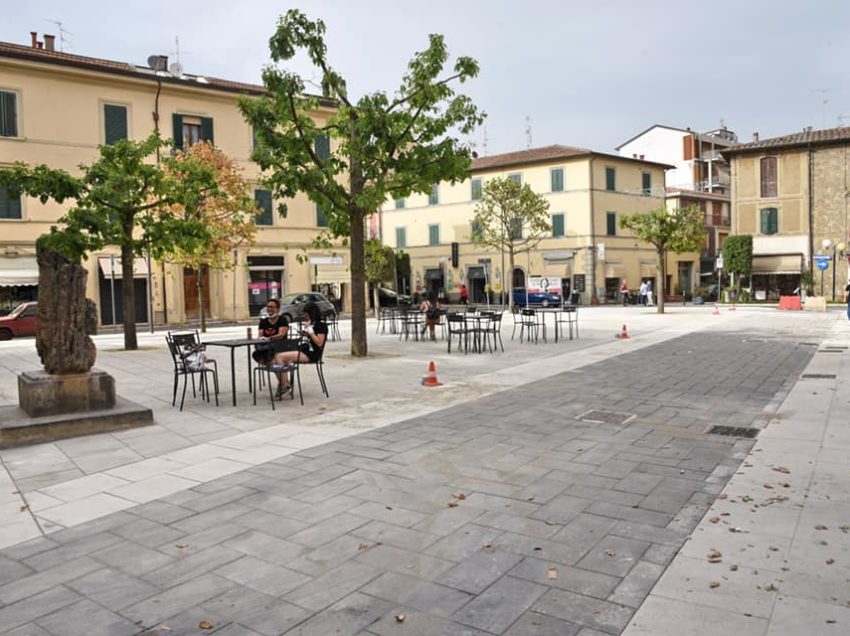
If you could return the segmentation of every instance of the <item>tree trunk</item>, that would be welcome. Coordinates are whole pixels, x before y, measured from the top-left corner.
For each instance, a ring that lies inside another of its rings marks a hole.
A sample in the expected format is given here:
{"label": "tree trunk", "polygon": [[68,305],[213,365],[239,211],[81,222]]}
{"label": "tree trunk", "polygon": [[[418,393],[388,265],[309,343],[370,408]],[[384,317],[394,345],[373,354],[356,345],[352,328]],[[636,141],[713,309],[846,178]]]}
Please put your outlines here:
{"label": "tree trunk", "polygon": [[135,318],[135,304],[134,281],[133,273],[135,256],[131,241],[132,233],[132,223],[124,225],[125,242],[121,247],[122,285],[122,300],[123,322],[125,350],[134,350],[138,348]]}
{"label": "tree trunk", "polygon": [[515,304],[513,296],[513,276],[515,264],[515,256],[513,246],[509,246],[508,253],[509,259],[508,272],[502,275],[506,278],[503,282],[503,288],[508,292],[509,308],[512,313],[515,311]]}
{"label": "tree trunk", "polygon": [[664,303],[666,274],[666,250],[657,250],[659,278],[656,285],[656,305],[658,314],[664,314]]}
{"label": "tree trunk", "polygon": [[350,208],[350,222],[351,288],[352,312],[351,318],[352,330],[351,355],[355,357],[365,357],[368,351],[367,344],[366,315],[365,262],[364,250],[365,248],[364,211],[359,209],[352,204]]}
{"label": "tree trunk", "polygon": [[202,333],[206,333],[206,318],[204,300],[204,284],[205,266],[201,265],[198,271],[198,282],[197,284],[199,300],[199,308],[200,330]]}

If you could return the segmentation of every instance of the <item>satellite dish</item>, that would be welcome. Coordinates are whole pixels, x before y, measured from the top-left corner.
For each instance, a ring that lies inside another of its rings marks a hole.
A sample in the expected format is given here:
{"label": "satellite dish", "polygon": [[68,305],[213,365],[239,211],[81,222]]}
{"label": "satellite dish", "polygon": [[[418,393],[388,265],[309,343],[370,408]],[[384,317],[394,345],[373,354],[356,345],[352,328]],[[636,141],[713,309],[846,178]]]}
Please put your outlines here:
{"label": "satellite dish", "polygon": [[183,68],[181,64],[175,62],[170,65],[168,69],[173,76],[182,77],[183,73]]}
{"label": "satellite dish", "polygon": [[156,71],[162,71],[166,70],[167,60],[166,56],[156,55],[152,55],[147,58],[148,66],[152,69]]}

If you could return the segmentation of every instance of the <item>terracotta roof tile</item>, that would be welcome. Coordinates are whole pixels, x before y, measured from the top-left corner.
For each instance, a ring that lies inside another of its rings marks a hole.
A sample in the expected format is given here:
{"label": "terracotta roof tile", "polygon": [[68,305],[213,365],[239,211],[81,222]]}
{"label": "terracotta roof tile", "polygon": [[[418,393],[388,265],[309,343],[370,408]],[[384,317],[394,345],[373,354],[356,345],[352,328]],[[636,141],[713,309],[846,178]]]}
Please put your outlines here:
{"label": "terracotta roof tile", "polygon": [[551,145],[543,147],[505,153],[473,159],[471,169],[473,171],[535,163],[575,157],[592,154],[592,150],[560,145]]}
{"label": "terracotta roof tile", "polygon": [[783,136],[766,139],[737,145],[721,151],[722,154],[736,154],[765,149],[778,149],[786,147],[804,146],[809,144],[816,145],[827,145],[833,143],[850,142],[850,126],[829,129],[817,130],[808,130]]}

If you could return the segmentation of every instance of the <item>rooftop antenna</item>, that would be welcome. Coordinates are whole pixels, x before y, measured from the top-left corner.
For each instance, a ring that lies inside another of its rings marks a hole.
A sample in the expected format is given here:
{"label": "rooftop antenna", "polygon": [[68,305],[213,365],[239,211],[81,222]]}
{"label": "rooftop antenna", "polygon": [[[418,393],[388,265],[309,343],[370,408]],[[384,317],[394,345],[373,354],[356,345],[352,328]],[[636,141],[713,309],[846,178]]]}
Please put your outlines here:
{"label": "rooftop antenna", "polygon": [[827,125],[826,120],[826,110],[829,99],[828,95],[831,89],[828,88],[822,88],[818,89],[810,89],[810,92],[815,93],[819,93],[823,95],[822,102],[822,125],[825,129]]}
{"label": "rooftop antenna", "polygon": [[64,47],[66,42],[71,43],[66,37],[66,35],[73,35],[73,33],[65,29],[61,21],[47,19],[46,21],[56,25],[58,27],[59,35],[59,44],[60,52],[64,52]]}
{"label": "rooftop antenna", "polygon": [[527,149],[531,149],[532,145],[532,130],[531,117],[527,115],[525,119],[526,123],[526,127],[525,129],[527,145]]}

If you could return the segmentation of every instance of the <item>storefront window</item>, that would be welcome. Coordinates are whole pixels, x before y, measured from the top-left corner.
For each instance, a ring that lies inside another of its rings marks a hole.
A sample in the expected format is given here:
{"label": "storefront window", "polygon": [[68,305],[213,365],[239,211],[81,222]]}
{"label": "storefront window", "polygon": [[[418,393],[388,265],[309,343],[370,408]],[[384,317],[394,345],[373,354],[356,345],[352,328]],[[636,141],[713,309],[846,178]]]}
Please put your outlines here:
{"label": "storefront window", "polygon": [[248,299],[250,316],[258,316],[270,298],[281,298],[285,293],[285,278],[284,257],[254,256],[248,256],[248,263],[249,276],[248,281]]}

